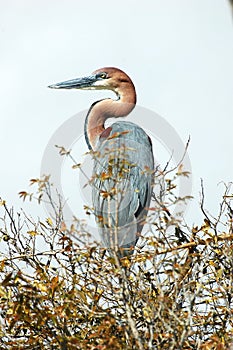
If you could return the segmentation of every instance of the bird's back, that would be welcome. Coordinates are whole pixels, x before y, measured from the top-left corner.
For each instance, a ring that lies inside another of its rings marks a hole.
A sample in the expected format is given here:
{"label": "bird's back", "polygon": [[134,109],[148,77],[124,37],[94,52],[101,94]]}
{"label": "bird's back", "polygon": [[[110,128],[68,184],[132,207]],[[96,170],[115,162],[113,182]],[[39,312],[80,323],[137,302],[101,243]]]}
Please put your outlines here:
{"label": "bird's back", "polygon": [[151,142],[148,136],[143,129],[132,122],[123,121],[112,124],[107,134],[100,138],[95,156],[95,160],[93,176],[93,190],[92,192],[93,204],[97,221],[100,229],[100,233],[103,241],[108,248],[135,246],[137,239],[137,233],[141,232],[143,225],[141,222],[145,217],[150,203],[152,190],[154,162]]}

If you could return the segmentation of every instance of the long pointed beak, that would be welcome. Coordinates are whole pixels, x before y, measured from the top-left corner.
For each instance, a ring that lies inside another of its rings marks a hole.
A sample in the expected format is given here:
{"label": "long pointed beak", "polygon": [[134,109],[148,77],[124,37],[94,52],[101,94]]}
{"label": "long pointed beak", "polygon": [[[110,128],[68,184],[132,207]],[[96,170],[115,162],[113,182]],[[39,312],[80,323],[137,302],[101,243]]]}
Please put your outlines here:
{"label": "long pointed beak", "polygon": [[59,89],[86,89],[91,88],[93,84],[96,80],[96,78],[93,74],[93,76],[89,76],[81,78],[74,79],[58,83],[51,85],[47,86],[50,88]]}

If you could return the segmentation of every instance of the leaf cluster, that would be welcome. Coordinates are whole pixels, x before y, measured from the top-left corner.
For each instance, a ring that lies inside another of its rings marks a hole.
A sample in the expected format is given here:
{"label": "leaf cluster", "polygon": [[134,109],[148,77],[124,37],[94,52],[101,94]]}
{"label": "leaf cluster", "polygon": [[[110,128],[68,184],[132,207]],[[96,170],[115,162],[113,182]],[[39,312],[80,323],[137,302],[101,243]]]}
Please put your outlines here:
{"label": "leaf cluster", "polygon": [[[134,255],[120,259],[116,254],[111,255],[96,242],[92,240],[83,223],[75,218],[69,227],[64,220],[61,208],[54,207],[54,214],[44,220],[35,221],[23,212],[14,214],[13,209],[9,209],[5,201],[1,201],[2,214],[0,223],[1,241],[0,266],[0,310],[0,349],[129,349],[230,349],[233,345],[233,225],[230,187],[226,186],[218,217],[214,218],[204,209],[204,193],[203,186],[200,207],[203,214],[203,224],[189,228],[180,217],[173,217],[171,207],[178,199],[173,192],[176,186],[174,182],[182,174],[181,167],[173,179],[166,181],[167,185],[158,216],[153,220],[154,209],[156,205],[152,206],[148,221],[148,231],[140,239]],[[39,186],[38,195],[41,202],[45,191],[48,199],[50,191],[49,177],[32,181]]]}

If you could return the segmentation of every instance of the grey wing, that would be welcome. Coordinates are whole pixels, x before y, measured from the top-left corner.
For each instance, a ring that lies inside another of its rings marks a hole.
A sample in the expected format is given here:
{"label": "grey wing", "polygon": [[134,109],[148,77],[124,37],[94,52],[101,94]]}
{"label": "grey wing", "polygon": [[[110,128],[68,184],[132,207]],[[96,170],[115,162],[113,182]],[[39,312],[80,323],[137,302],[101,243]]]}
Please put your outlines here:
{"label": "grey wing", "polygon": [[127,247],[136,243],[137,239],[137,232],[140,232],[143,226],[141,223],[147,212],[146,210],[149,206],[151,198],[152,188],[152,171],[154,166],[152,150],[147,135],[143,132],[147,139],[143,140],[140,136],[140,144],[137,140],[137,137],[133,134],[130,135],[124,134],[122,136],[106,140],[100,144],[95,159],[93,178],[92,199],[97,222],[100,228],[100,232],[103,240],[108,247],[116,244],[120,247]]}

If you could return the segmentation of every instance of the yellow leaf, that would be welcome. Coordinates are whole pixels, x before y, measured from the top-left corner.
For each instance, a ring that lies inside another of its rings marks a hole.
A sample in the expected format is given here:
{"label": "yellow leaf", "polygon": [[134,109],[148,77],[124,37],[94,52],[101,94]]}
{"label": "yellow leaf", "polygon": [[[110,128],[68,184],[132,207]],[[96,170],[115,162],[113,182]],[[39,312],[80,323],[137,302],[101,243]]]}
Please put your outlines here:
{"label": "yellow leaf", "polygon": [[36,178],[38,179],[31,179],[30,181],[30,185],[34,185],[32,184],[36,183],[40,182],[40,179]]}
{"label": "yellow leaf", "polygon": [[39,283],[36,281],[32,284],[42,292],[46,292],[47,290],[47,286],[45,284]]}
{"label": "yellow leaf", "polygon": [[53,223],[51,218],[47,218],[46,221],[49,226],[53,226]]}
{"label": "yellow leaf", "polygon": [[100,195],[104,198],[108,198],[110,195],[110,193],[106,191],[101,191]]}
{"label": "yellow leaf", "polygon": [[38,235],[37,234],[37,232],[32,230],[33,231],[28,231],[26,232],[32,236]]}
{"label": "yellow leaf", "polygon": [[218,279],[221,278],[222,278],[223,273],[223,269],[219,269],[219,271],[218,269],[216,274]]}
{"label": "yellow leaf", "polygon": [[210,228],[210,221],[206,219],[204,219],[204,223],[205,223],[203,226],[203,227],[208,228]]}
{"label": "yellow leaf", "polygon": [[126,257],[125,257],[121,259],[121,262],[122,266],[129,268],[130,268],[131,264],[130,260]]}
{"label": "yellow leaf", "polygon": [[6,203],[6,201],[1,199],[0,200],[0,206],[4,206]]}
{"label": "yellow leaf", "polygon": [[9,308],[6,313],[9,315],[14,313],[13,308]]}
{"label": "yellow leaf", "polygon": [[63,232],[67,230],[67,228],[65,222],[63,222],[65,221],[61,222],[60,231]]}
{"label": "yellow leaf", "polygon": [[151,309],[149,307],[145,307],[142,309],[143,313],[143,314],[147,321],[150,321],[152,314]]}
{"label": "yellow leaf", "polygon": [[25,201],[26,197],[29,195],[26,191],[22,191],[18,193],[20,198],[23,198],[23,201]]}
{"label": "yellow leaf", "polygon": [[120,136],[121,135],[123,135],[129,133],[129,131],[124,131],[122,132],[116,132],[109,136],[108,139],[108,140],[116,138]]}
{"label": "yellow leaf", "polygon": [[72,169],[75,169],[80,168],[81,164],[82,163],[79,163],[74,165],[73,164]]}
{"label": "yellow leaf", "polygon": [[86,298],[86,297],[85,293],[81,291],[77,291],[77,293],[81,299],[85,302],[87,301]]}
{"label": "yellow leaf", "polygon": [[1,286],[0,287],[0,298],[7,298],[7,293],[5,289]]}
{"label": "yellow leaf", "polygon": [[56,276],[52,278],[51,282],[52,288],[55,288],[57,285],[59,281],[59,280],[58,276]]}
{"label": "yellow leaf", "polygon": [[38,284],[37,287],[41,290],[39,291],[46,292],[47,290],[47,289],[46,285],[42,284]]}
{"label": "yellow leaf", "polygon": [[64,155],[69,155],[70,154],[70,150],[66,150],[63,146],[60,146],[56,145],[54,146],[60,149],[59,152],[59,154],[63,156]]}
{"label": "yellow leaf", "polygon": [[103,181],[110,178],[110,174],[106,173],[107,172],[102,172],[101,176],[100,177],[101,180]]}
{"label": "yellow leaf", "polygon": [[178,166],[177,173],[177,174],[181,174],[183,170],[183,164],[181,164]]}
{"label": "yellow leaf", "polygon": [[5,265],[5,260],[2,260],[0,263],[0,271],[2,271],[4,269]]}
{"label": "yellow leaf", "polygon": [[194,233],[194,234],[200,231],[198,227],[199,226],[196,226],[192,228],[192,233]]}

